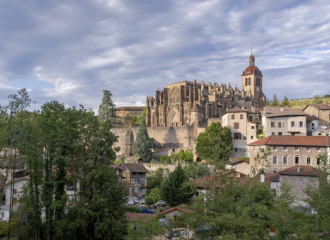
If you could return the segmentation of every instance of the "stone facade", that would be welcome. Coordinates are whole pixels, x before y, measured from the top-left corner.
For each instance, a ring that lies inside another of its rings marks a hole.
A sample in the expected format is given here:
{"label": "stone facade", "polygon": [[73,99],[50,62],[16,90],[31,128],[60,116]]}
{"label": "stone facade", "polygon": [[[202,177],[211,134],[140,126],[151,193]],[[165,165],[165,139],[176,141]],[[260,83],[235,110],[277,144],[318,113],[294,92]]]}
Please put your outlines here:
{"label": "stone facade", "polygon": [[[250,165],[259,169],[263,168],[268,172],[278,172],[296,165],[308,165],[317,168],[320,162],[318,161],[319,155],[323,153],[329,156],[329,145],[327,145],[330,138],[326,136],[286,136],[274,135],[260,140],[253,143],[249,144],[250,158]],[[261,149],[265,149],[270,148],[270,154],[267,158],[267,163],[259,163],[255,161],[255,159],[258,153],[262,156]]]}
{"label": "stone facade", "polygon": [[249,61],[249,65],[242,75],[242,91],[235,87],[234,89],[229,83],[228,87],[224,84],[219,85],[218,83],[210,84],[212,83],[205,84],[203,80],[201,83],[186,81],[171,84],[166,86],[162,91],[158,90],[156,92],[155,97],[147,97],[146,102],[146,121],[148,127],[165,127],[191,125],[198,121],[191,113],[195,104],[198,108],[199,116],[200,120],[196,123],[200,126],[207,126],[208,119],[213,118],[218,118],[226,111],[235,107],[244,108],[252,108],[250,107],[260,108],[265,107],[266,99],[262,91],[262,76],[261,72],[254,64],[255,58],[251,54]]}
{"label": "stone facade", "polygon": [[[262,91],[262,76],[261,72],[254,64],[254,57],[251,55],[248,66],[242,75],[242,90],[221,84],[205,84],[203,80],[201,83],[185,81],[167,85],[162,91],[157,90],[155,97],[147,97],[146,102],[146,121],[149,136],[153,141],[153,151],[155,159],[164,154],[168,155],[181,149],[190,150],[194,153],[194,158],[196,161],[195,146],[197,137],[211,122],[221,122],[221,115],[227,111],[236,108],[244,109],[249,108],[253,109],[265,107],[266,99]],[[117,158],[124,157],[134,159],[132,149],[132,145],[138,129],[127,121],[122,124],[114,124],[112,131],[118,138],[118,142],[114,144],[114,148],[121,148],[117,154]],[[251,109],[250,113],[244,113],[245,119],[249,123],[245,124],[249,128],[244,130],[251,140],[256,139],[256,115]],[[237,142],[237,148],[246,149],[246,140],[242,140],[242,144]],[[245,151],[240,155],[245,156],[247,151]]]}
{"label": "stone facade", "polygon": [[142,112],[144,107],[117,107],[116,110],[116,116],[119,117],[126,117],[128,115],[137,116],[137,117],[141,116]]}
{"label": "stone facade", "polygon": [[312,116],[316,117],[318,120],[318,122],[319,126],[314,126],[314,129],[318,129],[318,135],[322,135],[329,134],[330,132],[330,104],[310,104],[306,106],[303,111]]}

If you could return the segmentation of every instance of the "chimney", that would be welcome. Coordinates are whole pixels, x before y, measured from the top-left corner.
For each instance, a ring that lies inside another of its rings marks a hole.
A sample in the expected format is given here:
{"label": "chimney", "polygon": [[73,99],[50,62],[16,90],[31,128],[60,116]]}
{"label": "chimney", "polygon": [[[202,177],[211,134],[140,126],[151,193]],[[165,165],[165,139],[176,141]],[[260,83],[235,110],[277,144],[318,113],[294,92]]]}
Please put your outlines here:
{"label": "chimney", "polygon": [[301,173],[302,167],[298,167],[297,170],[298,174],[300,171]]}
{"label": "chimney", "polygon": [[283,112],[283,109],[282,106],[280,110]]}

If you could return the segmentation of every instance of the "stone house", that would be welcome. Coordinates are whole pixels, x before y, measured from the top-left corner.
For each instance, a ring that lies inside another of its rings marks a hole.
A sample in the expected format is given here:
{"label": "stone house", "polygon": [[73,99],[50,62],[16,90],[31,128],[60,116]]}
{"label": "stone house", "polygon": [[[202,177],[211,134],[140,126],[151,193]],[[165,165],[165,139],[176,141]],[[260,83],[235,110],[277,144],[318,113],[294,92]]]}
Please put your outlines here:
{"label": "stone house", "polygon": [[144,164],[136,163],[122,163],[119,165],[125,169],[123,173],[125,187],[126,187],[130,196],[141,195],[146,195],[147,191],[147,176],[148,170],[142,165]]}
{"label": "stone house", "polygon": [[318,188],[318,185],[317,170],[309,165],[296,165],[286,169],[279,172],[278,171],[279,177],[279,181],[281,184],[286,183],[290,185],[291,187],[291,194],[295,197],[293,205],[300,206],[304,206],[308,204],[304,201],[307,197],[307,195],[304,191],[307,187]]}
{"label": "stone house", "polygon": [[262,122],[264,129],[264,136],[267,137],[271,135],[292,135],[307,136],[307,126],[306,113],[301,110],[297,109],[293,109],[288,107],[265,107],[262,112]]}
{"label": "stone house", "polygon": [[[327,155],[329,160],[330,144],[330,138],[327,136],[296,136],[276,135],[272,135],[249,144],[250,158],[250,165],[258,169],[265,169],[266,172],[278,172],[297,165],[309,165],[313,167],[317,167],[320,162],[319,154],[323,153]],[[259,152],[262,156],[261,149],[266,149],[270,147],[270,153],[267,158],[267,163],[261,162],[263,163],[256,162],[256,157]]]}
{"label": "stone house", "polygon": [[250,109],[234,108],[229,110],[222,114],[221,118],[221,122],[222,126],[226,126],[231,130],[233,139],[233,152],[232,157],[245,157],[249,156],[249,152],[247,150],[247,144],[254,142],[257,138],[257,135],[260,124],[260,110]]}
{"label": "stone house", "polygon": [[142,106],[140,107],[117,107],[116,110],[116,116],[119,117],[126,117],[127,115],[131,116],[129,115],[140,117],[142,115],[143,109],[144,107]]}
{"label": "stone house", "polygon": [[329,133],[330,125],[330,104],[309,104],[302,110],[306,113],[319,119],[319,126],[317,127],[318,131],[320,134],[321,135]]}

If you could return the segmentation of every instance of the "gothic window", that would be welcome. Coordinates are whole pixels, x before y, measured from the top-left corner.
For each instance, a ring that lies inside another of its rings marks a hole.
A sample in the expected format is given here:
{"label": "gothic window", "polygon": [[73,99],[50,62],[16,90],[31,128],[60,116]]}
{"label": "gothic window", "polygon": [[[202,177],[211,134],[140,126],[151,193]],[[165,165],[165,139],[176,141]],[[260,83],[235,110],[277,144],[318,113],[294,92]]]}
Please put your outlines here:
{"label": "gothic window", "polygon": [[248,80],[249,79],[245,78],[245,85],[248,85]]}
{"label": "gothic window", "polygon": [[251,78],[249,78],[248,81],[249,84],[247,85],[251,85]]}
{"label": "gothic window", "polygon": [[173,90],[171,92],[171,98],[170,96],[171,103],[178,103],[180,102],[180,98],[179,89],[177,88],[173,88]]}

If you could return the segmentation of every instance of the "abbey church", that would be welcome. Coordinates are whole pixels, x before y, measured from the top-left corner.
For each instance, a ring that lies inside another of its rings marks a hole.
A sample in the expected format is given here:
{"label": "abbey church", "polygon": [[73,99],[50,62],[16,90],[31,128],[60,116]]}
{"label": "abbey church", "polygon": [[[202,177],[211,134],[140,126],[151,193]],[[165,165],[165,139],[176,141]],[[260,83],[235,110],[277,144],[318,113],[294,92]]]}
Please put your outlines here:
{"label": "abbey church", "polygon": [[[255,59],[252,54],[249,58],[249,65],[243,72],[241,76],[242,80],[242,90],[234,88],[230,85],[211,83],[205,84],[203,80],[200,84],[196,80],[190,81],[184,81],[167,85],[162,91],[157,90],[154,97],[146,97],[146,121],[149,136],[153,141],[153,149],[154,157],[157,158],[162,155],[168,155],[181,149],[187,149],[194,152],[197,137],[199,133],[205,131],[205,128],[213,122],[221,121],[223,117],[224,113],[238,109],[245,110],[262,108],[266,106],[266,98],[262,91],[263,81],[263,77],[261,72],[255,65]],[[130,117],[125,117],[123,125],[113,124],[112,132],[118,137],[118,142],[114,143],[114,147],[119,147],[120,151],[117,154],[117,158],[135,159],[132,150],[132,144],[135,140],[136,135],[139,127],[125,122]],[[126,109],[130,114],[133,110],[130,107],[121,107]],[[244,147],[247,143],[246,140],[242,140]],[[255,121],[251,117],[250,121]]]}
{"label": "abbey church", "polygon": [[[255,65],[255,59],[252,54],[249,59],[249,65],[242,74],[242,91],[236,87],[234,89],[229,83],[228,87],[224,84],[219,85],[215,82],[212,86],[211,82],[205,85],[204,81],[197,83],[195,79],[193,82],[188,81],[184,81],[167,85],[162,91],[157,90],[154,97],[147,97],[146,104],[146,122],[148,127],[169,127],[190,125],[197,121],[198,127],[206,127],[209,118],[220,118],[221,114],[230,109],[235,107],[244,108],[263,108],[266,104],[266,98],[262,91],[262,73]],[[197,119],[196,116],[195,112],[198,112]]]}

